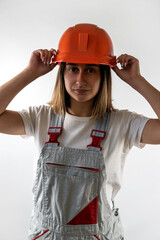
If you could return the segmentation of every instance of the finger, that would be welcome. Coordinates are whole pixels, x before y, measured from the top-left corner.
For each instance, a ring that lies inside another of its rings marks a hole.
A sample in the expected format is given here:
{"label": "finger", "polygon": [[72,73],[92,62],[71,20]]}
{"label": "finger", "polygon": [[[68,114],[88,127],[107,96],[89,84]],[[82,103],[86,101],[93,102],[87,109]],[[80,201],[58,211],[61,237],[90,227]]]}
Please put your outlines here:
{"label": "finger", "polygon": [[119,69],[123,69],[123,63],[121,59],[119,58],[117,58],[116,61],[117,65],[116,65]]}
{"label": "finger", "polygon": [[122,67],[123,68],[124,68],[128,65],[135,60],[138,60],[136,58],[130,55],[126,54],[124,54],[120,55],[117,59],[117,63],[120,63]]}
{"label": "finger", "polygon": [[51,48],[50,50],[53,54],[54,56],[55,54],[56,56],[57,52],[55,49]]}
{"label": "finger", "polygon": [[46,57],[45,50],[41,49],[37,49],[39,50],[35,50],[33,53],[37,58],[37,60],[42,62],[45,63],[46,63]]}
{"label": "finger", "polygon": [[41,61],[45,64],[50,65],[52,62],[52,57],[53,59],[56,54],[57,53],[55,49],[54,50],[53,48],[49,50],[45,49],[39,49],[34,51],[33,53],[38,57],[40,57]]}
{"label": "finger", "polygon": [[127,64],[125,64],[126,60],[125,62],[126,54],[122,54],[117,58],[117,62],[121,64],[121,67],[123,67]]}
{"label": "finger", "polygon": [[57,51],[56,50],[52,48],[52,49],[49,50],[53,53],[52,54],[51,63],[52,63],[57,53]]}
{"label": "finger", "polygon": [[49,65],[52,63],[52,58],[54,58],[56,54],[56,50],[52,48],[49,50],[45,50],[46,58],[46,64]]}
{"label": "finger", "polygon": [[56,55],[57,53],[57,51],[55,49],[51,48],[50,50],[52,55],[51,56],[50,63],[52,63],[52,61]]}
{"label": "finger", "polygon": [[43,51],[41,48],[40,53],[42,61],[44,64],[48,64],[49,60],[51,57],[49,51],[47,49],[43,49]]}
{"label": "finger", "polygon": [[39,50],[35,50],[31,53],[34,55],[41,58],[42,60],[42,51],[41,53],[42,49],[37,49]]}
{"label": "finger", "polygon": [[52,63],[48,66],[50,69],[51,70],[55,68],[58,63],[56,62],[57,63]]}
{"label": "finger", "polygon": [[53,55],[52,51],[48,51],[47,49],[46,58],[46,64],[49,65],[50,65],[51,61],[51,59]]}
{"label": "finger", "polygon": [[49,53],[48,49],[44,49],[43,52],[44,55],[43,60],[44,64],[48,64]]}
{"label": "finger", "polygon": [[35,51],[34,52],[35,55],[40,57],[41,60],[44,64],[46,61],[46,57],[45,50],[41,49],[39,49]]}
{"label": "finger", "polygon": [[118,66],[114,66],[116,67],[112,67],[112,70],[117,74],[119,74],[121,70],[121,69],[118,68]]}

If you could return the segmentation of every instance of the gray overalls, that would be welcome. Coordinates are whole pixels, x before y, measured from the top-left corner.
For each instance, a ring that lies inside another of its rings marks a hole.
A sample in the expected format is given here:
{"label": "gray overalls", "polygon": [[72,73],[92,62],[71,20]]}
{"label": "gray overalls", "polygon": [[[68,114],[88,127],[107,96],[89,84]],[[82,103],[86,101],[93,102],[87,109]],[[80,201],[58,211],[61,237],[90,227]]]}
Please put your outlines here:
{"label": "gray overalls", "polygon": [[50,138],[43,148],[38,162],[36,180],[34,191],[34,207],[30,225],[29,240],[82,240],[120,240],[124,239],[123,232],[119,216],[118,209],[115,208],[111,209],[107,200],[106,191],[105,192],[107,178],[102,150],[100,143],[105,137],[110,115],[106,114],[102,120],[96,122],[95,127],[92,131],[91,135],[92,139],[92,143],[88,145],[86,150],[62,147],[57,140],[57,137],[62,133],[63,118],[53,113],[52,116],[51,125],[48,132]]}

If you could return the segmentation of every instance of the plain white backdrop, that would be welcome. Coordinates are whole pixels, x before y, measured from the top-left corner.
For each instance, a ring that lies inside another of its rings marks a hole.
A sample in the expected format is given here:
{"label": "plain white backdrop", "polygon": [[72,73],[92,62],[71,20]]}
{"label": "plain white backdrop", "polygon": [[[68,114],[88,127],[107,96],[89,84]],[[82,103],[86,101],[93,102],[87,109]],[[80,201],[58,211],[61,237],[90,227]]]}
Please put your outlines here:
{"label": "plain white backdrop", "polygon": [[[39,48],[57,48],[59,39],[63,32],[69,27],[79,23],[93,23],[105,29],[111,36],[114,46],[114,52],[117,57],[124,52],[139,58],[142,75],[156,88],[160,89],[159,64],[160,49],[159,45],[160,41],[160,0],[101,0],[97,1],[91,0],[62,0],[58,1],[52,0],[48,0],[44,1],[40,0],[0,0],[0,85],[16,75],[27,65],[32,51]],[[131,151],[126,162],[123,178],[123,186],[116,198],[115,203],[119,206],[124,227],[126,240],[151,240],[160,240],[160,234],[159,222],[160,208],[160,146],[148,145],[141,150],[134,147]],[[13,239],[18,240],[27,239],[27,235],[32,205],[32,176],[34,149],[34,139],[23,140],[20,136],[12,136],[0,134],[0,239],[7,240]],[[57,69],[53,71],[34,82],[17,95],[8,108],[14,110],[20,110],[31,105],[38,105],[47,103],[50,99],[54,86]],[[128,109],[144,115],[148,117],[155,118],[155,114],[145,99],[123,82],[112,72],[113,84],[113,103],[116,108],[123,109]]]}

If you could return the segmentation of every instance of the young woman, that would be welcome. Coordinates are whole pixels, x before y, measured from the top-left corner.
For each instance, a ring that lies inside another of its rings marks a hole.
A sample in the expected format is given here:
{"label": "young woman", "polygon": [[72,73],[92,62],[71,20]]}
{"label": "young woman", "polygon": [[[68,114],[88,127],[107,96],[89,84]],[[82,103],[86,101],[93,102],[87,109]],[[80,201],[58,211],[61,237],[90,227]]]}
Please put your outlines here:
{"label": "young woman", "polygon": [[[98,239],[103,240],[115,240],[124,239],[123,230],[121,224],[118,210],[114,205],[114,199],[121,186],[121,179],[126,155],[133,145],[142,147],[146,144],[160,144],[160,92],[148,83],[140,73],[139,62],[135,57],[123,54],[117,58],[113,55],[113,49],[111,40],[106,31],[92,24],[79,24],[66,30],[60,40],[58,49],[44,50],[40,49],[33,52],[28,65],[23,71],[0,88],[0,133],[34,136],[37,149],[40,156],[36,164],[36,172],[34,188],[34,207],[31,220],[29,239],[66,240]],[[20,112],[6,110],[7,106],[17,94],[26,86],[39,77],[53,70],[59,62],[59,68],[53,96],[48,106],[31,107]],[[124,110],[114,109],[112,105],[111,88],[111,69],[124,81],[141,94],[149,103],[157,115],[157,119],[149,119],[141,115]],[[122,68],[117,67],[117,63],[121,64]]]}

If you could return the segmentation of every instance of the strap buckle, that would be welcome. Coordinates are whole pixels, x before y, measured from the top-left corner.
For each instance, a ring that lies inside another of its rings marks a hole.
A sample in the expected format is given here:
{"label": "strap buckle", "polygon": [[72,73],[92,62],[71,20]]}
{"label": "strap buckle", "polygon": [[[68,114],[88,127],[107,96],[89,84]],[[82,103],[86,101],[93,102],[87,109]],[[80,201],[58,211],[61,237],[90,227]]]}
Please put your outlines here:
{"label": "strap buckle", "polygon": [[49,141],[44,144],[49,144],[47,143],[52,144],[53,144],[57,146],[60,144],[57,139],[59,136],[60,134],[61,136],[62,131],[62,127],[49,127],[48,133],[49,137]]}
{"label": "strap buckle", "polygon": [[106,132],[104,131],[92,130],[91,135],[92,139],[92,143],[89,145],[87,145],[88,149],[91,150],[101,151],[102,149],[101,145],[100,147],[101,141],[105,138]]}

